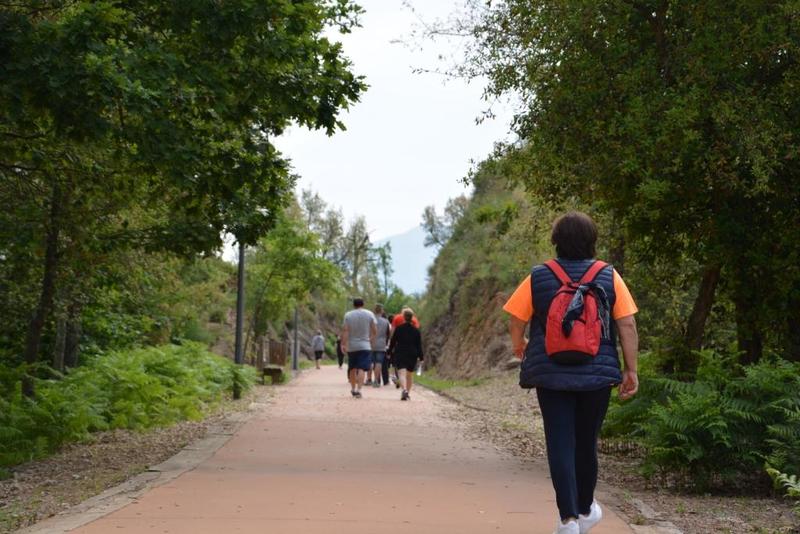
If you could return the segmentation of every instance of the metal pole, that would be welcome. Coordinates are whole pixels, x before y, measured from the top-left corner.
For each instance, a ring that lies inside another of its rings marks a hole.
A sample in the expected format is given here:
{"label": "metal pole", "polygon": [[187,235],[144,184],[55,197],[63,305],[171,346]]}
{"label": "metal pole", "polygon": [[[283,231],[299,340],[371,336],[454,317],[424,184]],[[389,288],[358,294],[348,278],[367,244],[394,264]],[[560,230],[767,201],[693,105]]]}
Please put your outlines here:
{"label": "metal pole", "polygon": [[[245,299],[244,293],[245,261],[245,245],[239,241],[238,275],[237,286],[237,309],[236,320],[235,343],[235,363],[240,366],[243,362],[243,349],[242,344],[243,338],[244,303]],[[234,380],[234,389],[233,393],[234,399],[239,399],[241,395],[240,385]]]}
{"label": "metal pole", "polygon": [[294,341],[293,346],[292,365],[292,369],[297,372],[298,368],[298,309],[299,308],[295,307],[294,316]]}

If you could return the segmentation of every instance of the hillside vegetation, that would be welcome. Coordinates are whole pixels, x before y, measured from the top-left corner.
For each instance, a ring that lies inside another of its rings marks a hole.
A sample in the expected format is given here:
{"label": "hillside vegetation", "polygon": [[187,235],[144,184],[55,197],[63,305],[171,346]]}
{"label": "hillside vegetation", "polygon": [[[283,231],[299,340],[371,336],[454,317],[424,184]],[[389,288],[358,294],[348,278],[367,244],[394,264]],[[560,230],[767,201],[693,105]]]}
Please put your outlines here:
{"label": "hillside vegetation", "polygon": [[[800,414],[800,365],[771,352],[755,363],[741,364],[736,346],[736,324],[729,303],[722,297],[714,307],[703,349],[695,352],[696,370],[691,379],[680,373],[665,371],[672,363],[685,318],[691,312],[695,287],[685,282],[666,287],[661,281],[666,273],[691,278],[697,271],[689,258],[675,266],[659,266],[647,262],[631,248],[625,258],[624,268],[627,282],[641,310],[637,315],[641,337],[640,376],[642,384],[639,396],[631,402],[613,404],[605,428],[606,438],[647,452],[642,459],[643,473],[689,488],[768,491],[770,483],[763,465],[780,466],[778,470],[768,468],[777,485],[790,485],[780,471],[799,472]],[[440,376],[452,380],[479,378],[505,372],[515,372],[519,362],[512,355],[506,315],[501,306],[534,264],[553,257],[549,236],[552,219],[569,206],[593,211],[590,206],[549,205],[517,186],[507,173],[511,168],[502,158],[485,161],[474,176],[475,192],[431,268],[429,289],[422,308],[427,351]],[[600,258],[614,256],[608,247],[608,220],[595,210],[601,229]]]}
{"label": "hillside vegetation", "polygon": [[442,374],[450,378],[472,377],[506,365],[510,354],[500,305],[533,264],[551,255],[547,231],[555,215],[571,208],[589,212],[600,225],[600,256],[621,271],[641,310],[637,316],[641,337],[640,393],[634,401],[612,407],[606,435],[645,451],[645,468],[667,483],[699,489],[768,491],[772,479],[787,488],[790,478],[778,476],[765,465],[790,474],[800,471],[796,461],[800,439],[800,268],[800,181],[797,174],[799,100],[796,93],[798,34],[796,6],[789,2],[573,2],[569,8],[536,0],[511,0],[499,3],[468,2],[455,27],[429,27],[434,36],[457,30],[474,38],[453,74],[487,80],[486,95],[497,97],[512,95],[519,103],[513,124],[519,140],[501,148],[475,170],[475,196],[452,227],[433,268],[425,309],[430,349]]}
{"label": "hillside vegetation", "polygon": [[553,211],[533,203],[523,190],[510,183],[496,162],[484,162],[474,179],[474,193],[464,213],[454,224],[451,236],[440,250],[430,270],[429,286],[421,311],[425,324],[427,352],[442,376],[453,378],[473,378],[508,362],[511,357],[510,339],[506,335],[506,320],[501,308],[504,300],[522,279],[533,263],[545,259],[549,252],[546,234]]}

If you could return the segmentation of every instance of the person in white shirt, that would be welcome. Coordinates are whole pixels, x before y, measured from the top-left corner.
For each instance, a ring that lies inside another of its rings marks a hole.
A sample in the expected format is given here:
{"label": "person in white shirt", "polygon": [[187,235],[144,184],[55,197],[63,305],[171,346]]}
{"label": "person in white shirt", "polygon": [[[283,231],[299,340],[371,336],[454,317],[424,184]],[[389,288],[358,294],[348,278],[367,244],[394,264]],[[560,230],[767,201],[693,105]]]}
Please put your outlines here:
{"label": "person in white shirt", "polygon": [[371,311],[364,309],[364,300],[356,297],[353,301],[354,309],[346,313],[344,317],[342,335],[342,348],[348,355],[348,374],[352,397],[361,398],[361,389],[364,383],[365,373],[370,370],[371,362],[372,344],[377,334],[377,320]]}
{"label": "person in white shirt", "polygon": [[376,319],[377,334],[372,344],[372,370],[371,368],[372,384],[375,387],[380,387],[383,376],[383,368],[385,364],[387,348],[390,335],[390,331],[391,327],[389,322],[384,316],[384,310],[383,305],[377,304],[374,312]]}
{"label": "person in white shirt", "polygon": [[324,354],[325,347],[324,346],[324,339],[321,331],[317,331],[316,335],[311,340],[312,349],[313,353],[314,351],[316,368],[320,370],[320,361]]}

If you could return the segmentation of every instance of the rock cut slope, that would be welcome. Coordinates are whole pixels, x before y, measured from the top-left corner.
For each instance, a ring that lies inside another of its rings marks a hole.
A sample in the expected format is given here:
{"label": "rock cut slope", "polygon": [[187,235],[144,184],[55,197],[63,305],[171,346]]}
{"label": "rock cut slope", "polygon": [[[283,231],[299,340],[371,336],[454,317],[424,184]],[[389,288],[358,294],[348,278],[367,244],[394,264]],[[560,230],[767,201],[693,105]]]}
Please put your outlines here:
{"label": "rock cut slope", "polygon": [[425,322],[423,326],[427,351],[441,375],[450,378],[470,378],[482,375],[496,368],[507,368],[514,363],[507,331],[507,317],[501,308],[506,299],[528,272],[533,263],[542,261],[550,256],[550,246],[547,241],[550,224],[555,214],[552,210],[533,204],[524,191],[513,188],[495,163],[488,161],[481,165],[473,180],[475,189],[468,208],[456,225],[451,238],[440,251],[430,270],[429,288],[422,311]]}

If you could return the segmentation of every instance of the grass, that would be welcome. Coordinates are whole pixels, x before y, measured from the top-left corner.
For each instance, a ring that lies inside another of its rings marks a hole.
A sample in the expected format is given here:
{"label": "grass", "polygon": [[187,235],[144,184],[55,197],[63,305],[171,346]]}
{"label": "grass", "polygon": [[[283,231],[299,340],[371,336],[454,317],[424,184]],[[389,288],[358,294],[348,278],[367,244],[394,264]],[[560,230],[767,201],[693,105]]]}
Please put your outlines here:
{"label": "grass", "polygon": [[453,380],[438,377],[434,368],[418,376],[414,376],[414,382],[422,385],[428,388],[438,392],[460,387],[471,387],[478,386],[485,382],[486,378],[479,378],[463,380]]}
{"label": "grass", "polygon": [[507,420],[503,420],[500,424],[504,430],[519,431],[524,431],[529,430],[525,424],[515,421]]}
{"label": "grass", "polygon": [[[315,364],[313,360],[309,360],[306,358],[302,359],[299,359],[298,366],[300,370],[310,369],[314,368]],[[321,365],[324,366],[338,365],[338,361],[336,359],[332,359],[325,357],[320,360]]]}
{"label": "grass", "polygon": [[13,506],[0,510],[0,532],[11,532],[17,529],[27,521],[23,511],[18,504]]}

